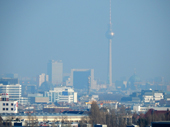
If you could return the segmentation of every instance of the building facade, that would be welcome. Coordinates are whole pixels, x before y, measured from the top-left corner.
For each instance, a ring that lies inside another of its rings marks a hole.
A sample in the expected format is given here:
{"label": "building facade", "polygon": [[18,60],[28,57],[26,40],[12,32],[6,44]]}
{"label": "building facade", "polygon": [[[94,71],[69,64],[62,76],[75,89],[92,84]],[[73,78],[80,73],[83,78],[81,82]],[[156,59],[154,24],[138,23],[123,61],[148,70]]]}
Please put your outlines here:
{"label": "building facade", "polygon": [[58,61],[50,60],[47,65],[47,73],[49,77],[49,81],[53,84],[61,84],[63,80],[63,65],[62,61]]}
{"label": "building facade", "polygon": [[42,73],[42,74],[38,76],[38,86],[40,87],[43,82],[48,81],[50,81],[48,79],[48,75],[47,75],[44,73]]}
{"label": "building facade", "polygon": [[71,71],[70,86],[72,86],[76,89],[84,89],[88,90],[90,86],[91,89],[91,87],[94,83],[94,69],[72,69]]}
{"label": "building facade", "polygon": [[9,101],[9,95],[6,93],[1,93],[0,96],[0,113],[18,113],[18,102],[16,101]]}
{"label": "building facade", "polygon": [[21,96],[22,92],[21,94],[22,88],[23,87],[19,84],[12,85],[14,84],[6,85],[0,84],[0,93],[7,93],[9,97],[9,101],[16,101],[20,104],[27,104],[28,102],[28,98],[24,97]]}
{"label": "building facade", "polygon": [[77,92],[73,92],[75,91],[71,88],[69,87],[57,87],[55,88],[53,89],[55,90],[50,90],[49,92],[45,92],[45,97],[49,97],[49,102],[60,102],[73,103],[77,103]]}
{"label": "building facade", "polygon": [[9,97],[9,100],[12,101],[16,101],[20,100],[21,96],[21,85],[20,84],[12,85],[14,84],[8,85],[6,85],[0,84],[0,93],[8,93]]}

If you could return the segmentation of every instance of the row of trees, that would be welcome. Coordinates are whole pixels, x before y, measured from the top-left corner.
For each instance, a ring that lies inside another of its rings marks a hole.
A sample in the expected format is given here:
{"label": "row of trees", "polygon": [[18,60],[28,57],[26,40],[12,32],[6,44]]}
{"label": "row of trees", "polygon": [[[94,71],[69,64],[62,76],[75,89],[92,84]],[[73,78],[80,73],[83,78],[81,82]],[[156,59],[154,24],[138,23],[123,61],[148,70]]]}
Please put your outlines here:
{"label": "row of trees", "polygon": [[[112,110],[111,109],[109,113],[107,110],[108,109],[102,108],[100,110],[96,102],[93,102],[91,106],[91,109],[89,115],[90,120],[89,123],[93,125],[96,124],[106,124],[107,126],[108,127],[124,127],[127,125],[131,125],[133,124],[138,125],[141,127],[151,126],[152,121],[153,122],[160,121],[170,121],[170,112],[167,108],[167,111],[157,111],[153,109],[148,110],[145,114],[140,114],[134,113],[132,114],[130,110],[125,110],[125,107],[122,106],[119,111]],[[128,121],[129,120],[131,121]]]}
{"label": "row of trees", "polygon": [[152,121],[153,122],[160,121],[170,121],[170,112],[169,110],[165,111],[157,111],[153,109],[148,110],[145,114],[141,114],[139,115],[135,113],[133,115],[133,122],[134,124],[138,124],[140,127],[151,126]]}
{"label": "row of trees", "polygon": [[[129,124],[130,126],[131,122],[129,121],[125,121],[127,120],[126,117],[127,112],[126,112],[124,107],[123,106],[121,107],[119,112],[114,111],[116,110],[111,110],[111,108],[108,112],[108,109],[104,108],[99,109],[99,108],[96,102],[93,102],[91,106],[91,109],[89,115],[89,119],[90,119],[89,123],[93,125],[98,124],[106,124],[107,126],[108,127],[124,127]],[[130,116],[130,111],[129,114]]]}

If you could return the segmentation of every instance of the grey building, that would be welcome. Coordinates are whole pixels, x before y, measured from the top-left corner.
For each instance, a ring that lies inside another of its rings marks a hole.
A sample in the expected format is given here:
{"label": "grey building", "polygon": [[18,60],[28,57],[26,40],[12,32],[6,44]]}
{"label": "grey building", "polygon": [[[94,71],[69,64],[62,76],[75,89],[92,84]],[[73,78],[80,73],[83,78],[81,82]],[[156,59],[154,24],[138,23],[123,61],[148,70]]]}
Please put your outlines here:
{"label": "grey building", "polygon": [[88,88],[92,86],[94,81],[94,69],[72,69],[71,72],[71,81],[70,85],[74,87],[76,89],[84,89],[88,90]]}
{"label": "grey building", "polygon": [[53,85],[56,84],[61,84],[63,80],[63,64],[61,60],[59,61],[50,60],[47,65],[47,73],[49,76],[49,80]]}

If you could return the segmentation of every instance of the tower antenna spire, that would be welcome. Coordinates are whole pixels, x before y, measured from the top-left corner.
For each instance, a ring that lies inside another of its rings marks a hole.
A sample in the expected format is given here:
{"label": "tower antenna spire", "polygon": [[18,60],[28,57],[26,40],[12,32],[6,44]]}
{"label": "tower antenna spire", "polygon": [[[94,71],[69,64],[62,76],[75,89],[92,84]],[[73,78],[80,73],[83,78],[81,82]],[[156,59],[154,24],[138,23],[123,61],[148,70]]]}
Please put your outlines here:
{"label": "tower antenna spire", "polygon": [[110,1],[110,25],[111,23],[111,0]]}

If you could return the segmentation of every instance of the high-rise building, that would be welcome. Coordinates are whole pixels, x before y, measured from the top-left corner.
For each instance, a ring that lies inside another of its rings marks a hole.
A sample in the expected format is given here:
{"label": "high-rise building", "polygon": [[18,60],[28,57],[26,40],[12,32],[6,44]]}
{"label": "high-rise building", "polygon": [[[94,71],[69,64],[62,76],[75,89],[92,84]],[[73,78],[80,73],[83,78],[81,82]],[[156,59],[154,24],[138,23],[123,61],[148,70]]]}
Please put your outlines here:
{"label": "high-rise building", "polygon": [[63,80],[63,64],[61,60],[59,61],[50,60],[47,65],[47,73],[49,77],[49,81],[54,85],[55,84],[61,84]]}
{"label": "high-rise building", "polygon": [[43,82],[48,81],[48,75],[47,75],[44,73],[42,73],[42,74],[38,76],[38,86],[40,87]]}
{"label": "high-rise building", "polygon": [[72,86],[76,89],[83,89],[89,92],[91,88],[92,84],[93,86],[94,78],[94,69],[73,69],[71,70],[71,74],[70,85]]}

